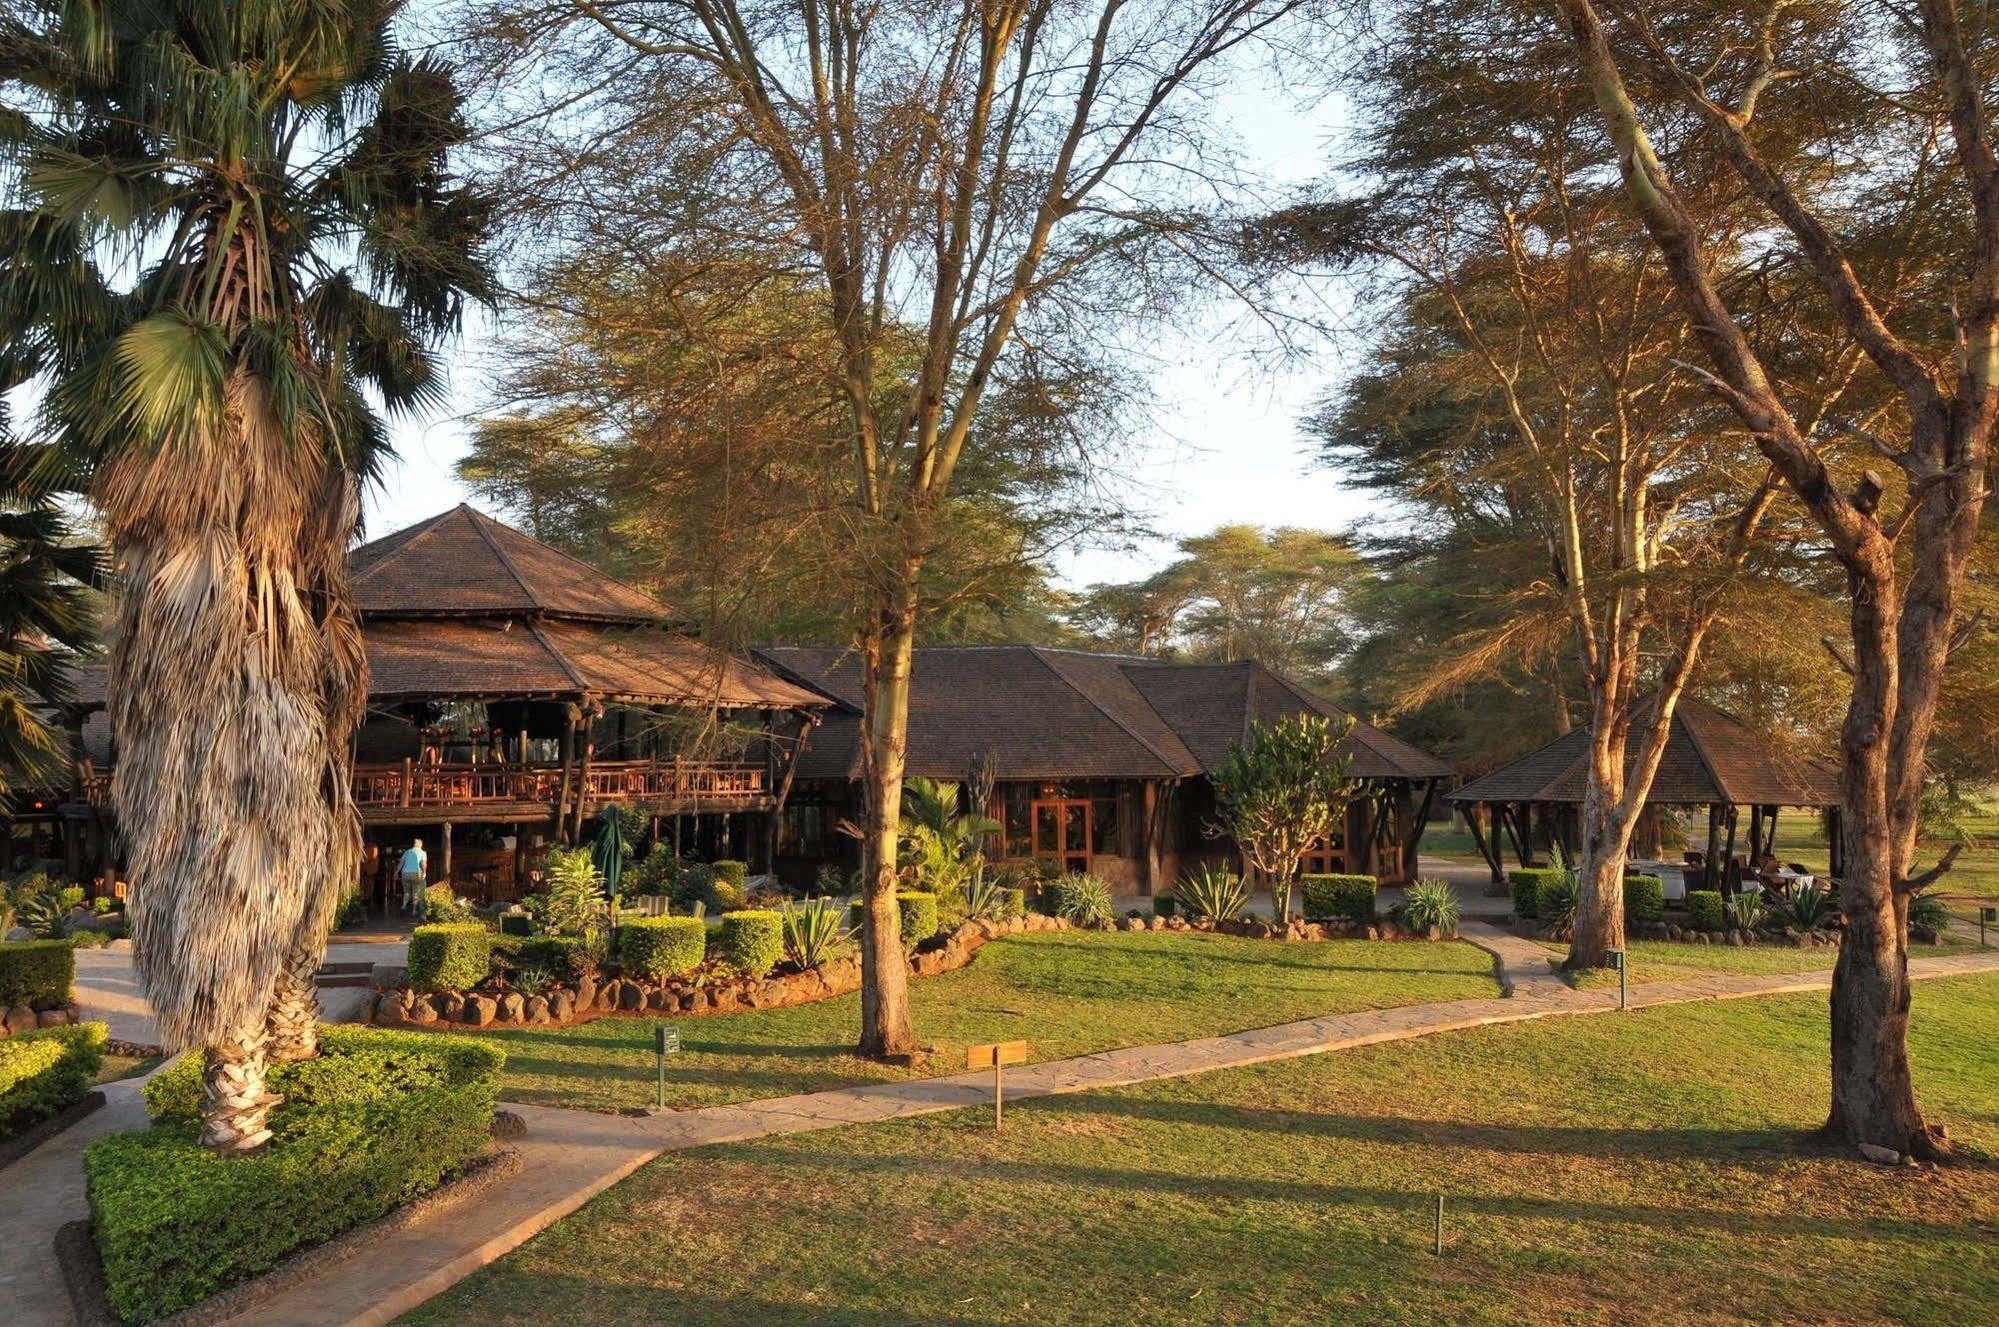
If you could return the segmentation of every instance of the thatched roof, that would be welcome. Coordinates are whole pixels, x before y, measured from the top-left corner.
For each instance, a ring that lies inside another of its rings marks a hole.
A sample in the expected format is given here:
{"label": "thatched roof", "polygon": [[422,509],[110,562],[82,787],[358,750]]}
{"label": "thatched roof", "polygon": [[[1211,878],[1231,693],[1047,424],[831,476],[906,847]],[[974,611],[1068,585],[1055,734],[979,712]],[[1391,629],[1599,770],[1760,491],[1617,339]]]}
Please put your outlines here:
{"label": "thatched roof", "polygon": [[357,611],[366,616],[459,616],[534,615],[605,621],[663,623],[671,619],[669,611],[650,596],[553,547],[463,505],[354,549],[348,560]]}
{"label": "thatched roof", "polygon": [[[1657,805],[1824,806],[1838,804],[1837,772],[1818,762],[1781,753],[1727,713],[1687,696],[1675,706],[1672,729],[1648,800]],[[1580,728],[1453,791],[1448,800],[1463,803],[1581,803],[1587,769],[1589,730]],[[1629,747],[1636,752],[1651,728],[1649,701],[1634,722]]]}
{"label": "thatched roof", "polygon": [[[1301,712],[1344,718],[1339,708],[1255,662],[1185,666],[1140,656],[1014,645],[919,648],[912,683],[908,768],[913,775],[961,779],[976,759],[990,753],[1002,779],[1188,778],[1209,771],[1251,724]],[[846,712],[832,714],[811,740],[798,772],[800,778],[848,780],[860,774],[859,662],[849,650],[776,646],[759,652],[759,657],[844,703]],[[1355,778],[1447,779],[1452,771],[1444,763],[1366,723],[1357,723],[1345,746]]]}

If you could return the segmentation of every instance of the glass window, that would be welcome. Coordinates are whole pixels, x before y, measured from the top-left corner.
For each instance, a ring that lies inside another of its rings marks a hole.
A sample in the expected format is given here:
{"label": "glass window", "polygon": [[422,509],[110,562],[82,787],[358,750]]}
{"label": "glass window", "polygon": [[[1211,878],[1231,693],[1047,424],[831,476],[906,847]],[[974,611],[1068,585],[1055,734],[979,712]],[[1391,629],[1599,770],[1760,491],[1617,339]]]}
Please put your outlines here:
{"label": "glass window", "polygon": [[1007,785],[1002,794],[1004,810],[1002,814],[1004,842],[1002,846],[1003,856],[1015,857],[1032,855],[1031,822],[1032,794],[1028,785]]}
{"label": "glass window", "polygon": [[1092,803],[1090,852],[1099,855],[1118,855],[1118,802],[1115,797],[1095,799]]}

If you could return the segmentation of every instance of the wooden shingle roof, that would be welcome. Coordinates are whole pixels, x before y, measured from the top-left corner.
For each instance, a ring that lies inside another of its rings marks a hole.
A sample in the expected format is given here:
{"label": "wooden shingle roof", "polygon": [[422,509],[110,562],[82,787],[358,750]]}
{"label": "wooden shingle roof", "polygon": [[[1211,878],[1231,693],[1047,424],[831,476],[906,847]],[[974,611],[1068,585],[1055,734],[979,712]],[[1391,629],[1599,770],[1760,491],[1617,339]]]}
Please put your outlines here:
{"label": "wooden shingle roof", "polygon": [[[1252,723],[1303,712],[1343,718],[1343,711],[1256,663],[1181,665],[1150,658],[1021,645],[919,648],[912,682],[908,766],[910,774],[958,780],[984,754],[995,758],[998,777],[1015,779],[1178,778],[1203,774],[1215,766]],[[843,702],[846,712],[832,714],[811,739],[798,771],[800,778],[846,780],[860,775],[859,662],[850,650],[776,646],[759,652],[761,658]],[[1446,764],[1367,724],[1357,723],[1344,748],[1355,778],[1449,778]]]}
{"label": "wooden shingle roof", "polygon": [[[1685,696],[1675,706],[1672,729],[1648,800],[1657,805],[1828,806],[1838,803],[1837,771],[1807,758],[1783,754],[1724,711]],[[1581,727],[1453,791],[1448,800],[1461,803],[1504,802],[1580,803],[1584,795],[1590,731]],[[1638,751],[1651,727],[1649,702],[1634,720],[1628,749]]]}
{"label": "wooden shingle roof", "polygon": [[618,622],[667,622],[671,613],[650,596],[549,545],[462,505],[354,549],[348,561],[356,609],[364,617],[535,615]]}

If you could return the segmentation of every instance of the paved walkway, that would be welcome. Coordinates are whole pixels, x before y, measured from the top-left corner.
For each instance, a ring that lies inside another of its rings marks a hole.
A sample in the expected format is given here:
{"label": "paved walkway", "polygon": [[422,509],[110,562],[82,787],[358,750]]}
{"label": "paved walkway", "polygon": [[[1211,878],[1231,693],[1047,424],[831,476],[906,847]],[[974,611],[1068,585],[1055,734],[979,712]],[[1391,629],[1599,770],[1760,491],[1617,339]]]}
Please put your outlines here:
{"label": "paved walkway", "polygon": [[[440,1212],[369,1255],[336,1265],[286,1296],[234,1320],[235,1327],[351,1327],[387,1323],[511,1250],[663,1152],[978,1106],[991,1101],[990,1075],[975,1072],[930,1079],[881,1084],[643,1117],[510,1105],[528,1124],[522,1173],[467,1207]],[[1548,973],[1545,949],[1479,922],[1465,923],[1465,938],[1493,953],[1508,998],[1481,998],[1327,1016],[1189,1042],[1139,1046],[1017,1068],[1006,1078],[1007,1101],[1097,1090],[1483,1026],[1616,1009],[1616,990],[1574,991]],[[8,1205],[0,1229],[0,1322],[15,1327],[61,1327],[69,1322],[66,1300],[45,1242],[55,1223],[83,1214],[77,1153],[92,1136],[143,1123],[134,1083],[113,1085],[111,1105],[7,1172]],[[1829,971],[1784,975],[1727,975],[1641,985],[1630,990],[1632,1008],[1826,989]],[[1999,971],[1999,951],[1916,961],[1911,974],[1926,978]]]}

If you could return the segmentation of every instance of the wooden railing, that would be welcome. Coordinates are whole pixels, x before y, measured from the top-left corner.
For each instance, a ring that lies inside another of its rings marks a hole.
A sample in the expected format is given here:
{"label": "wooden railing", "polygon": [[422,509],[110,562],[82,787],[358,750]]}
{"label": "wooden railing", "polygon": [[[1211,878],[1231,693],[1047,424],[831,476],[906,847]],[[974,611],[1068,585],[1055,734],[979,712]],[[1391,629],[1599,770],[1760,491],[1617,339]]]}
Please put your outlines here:
{"label": "wooden railing", "polygon": [[[563,777],[560,765],[540,764],[467,763],[435,764],[405,762],[397,765],[356,765],[353,774],[354,796],[362,809],[518,803],[555,805],[562,797]],[[591,763],[586,775],[578,768],[571,781],[581,776],[586,802],[726,803],[752,800],[766,792],[765,770],[761,765],[664,759]]]}
{"label": "wooden railing", "polygon": [[[406,761],[398,763],[357,764],[352,771],[353,795],[362,810],[513,804],[557,805],[563,794],[563,774],[560,765],[505,763],[429,763]],[[661,759],[592,762],[585,776],[579,768],[571,777],[572,789],[581,775],[586,803],[629,802],[740,804],[763,796],[769,790],[764,766],[742,763]],[[83,783],[84,798],[97,806],[109,805],[110,774],[98,772]]]}

